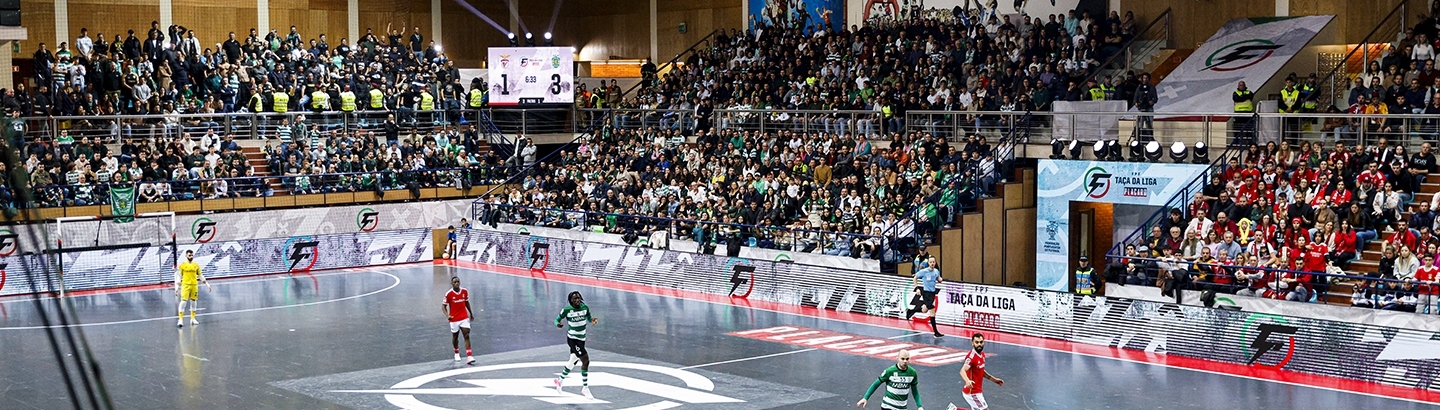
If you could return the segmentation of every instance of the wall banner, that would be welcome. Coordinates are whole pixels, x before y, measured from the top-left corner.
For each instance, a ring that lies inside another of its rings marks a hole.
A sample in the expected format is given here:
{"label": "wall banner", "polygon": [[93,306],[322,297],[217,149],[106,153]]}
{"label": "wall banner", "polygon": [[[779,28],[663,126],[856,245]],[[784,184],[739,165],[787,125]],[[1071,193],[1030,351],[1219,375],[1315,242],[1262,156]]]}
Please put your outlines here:
{"label": "wall banner", "polygon": [[1038,162],[1037,191],[1037,241],[1036,288],[1066,292],[1069,288],[1069,231],[1070,201],[1131,204],[1155,206],[1164,205],[1207,169],[1208,165],[1198,164],[1110,162],[1042,159]]}
{"label": "wall banner", "polygon": [[[1033,336],[1252,366],[1423,388],[1435,386],[1440,357],[1440,332],[1398,329],[1372,325],[1106,297],[1081,296],[1061,292],[960,283],[944,283],[936,320],[943,324]],[[912,302],[909,278],[814,266],[650,249],[495,231],[462,231],[461,260],[569,275],[730,296],[737,305],[756,300],[900,318]]]}
{"label": "wall banner", "polygon": [[[184,251],[192,250],[206,277],[210,279],[276,273],[295,273],[316,270],[359,267],[427,261],[432,259],[431,229],[412,229],[365,233],[350,233],[226,241],[180,246],[176,253],[168,246],[63,253],[58,258],[63,265],[63,288],[68,291],[146,285],[173,282],[178,258],[184,259]],[[45,267],[58,259],[53,255],[39,256],[31,254],[0,258],[0,295],[31,294],[33,289],[44,292],[59,289],[61,283],[43,272],[60,272],[53,266]],[[38,282],[32,289],[31,278]],[[36,274],[27,276],[25,269]]]}

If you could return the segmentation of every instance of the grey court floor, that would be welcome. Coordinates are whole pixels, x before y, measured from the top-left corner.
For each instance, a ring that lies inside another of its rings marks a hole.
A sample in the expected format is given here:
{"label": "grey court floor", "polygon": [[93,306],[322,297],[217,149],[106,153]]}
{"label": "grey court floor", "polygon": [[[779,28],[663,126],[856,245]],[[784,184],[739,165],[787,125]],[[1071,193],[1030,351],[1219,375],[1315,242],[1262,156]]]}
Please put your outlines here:
{"label": "grey court floor", "polygon": [[[70,297],[117,409],[335,408],[504,409],[850,409],[877,374],[894,361],[822,350],[783,354],[805,348],[727,335],[731,332],[778,326],[792,326],[965,349],[970,341],[962,337],[934,338],[925,334],[717,304],[610,290],[438,265],[407,266],[217,281],[212,292],[201,291],[201,325],[176,330],[171,289],[126,290]],[[1007,381],[1004,387],[987,386],[986,397],[995,409],[1404,409],[1427,407],[1417,403],[993,343],[987,350],[989,371]],[[0,409],[60,409],[72,406],[32,301],[22,298],[0,299]],[[567,356],[563,333],[552,322],[571,290],[580,290],[601,322],[591,330],[593,400],[582,397],[575,377],[560,395],[546,387]],[[478,318],[473,323],[475,366],[453,362],[448,327],[439,307],[451,276],[458,275],[471,294]],[[943,409],[951,402],[964,407],[957,365],[918,367],[926,409]]]}

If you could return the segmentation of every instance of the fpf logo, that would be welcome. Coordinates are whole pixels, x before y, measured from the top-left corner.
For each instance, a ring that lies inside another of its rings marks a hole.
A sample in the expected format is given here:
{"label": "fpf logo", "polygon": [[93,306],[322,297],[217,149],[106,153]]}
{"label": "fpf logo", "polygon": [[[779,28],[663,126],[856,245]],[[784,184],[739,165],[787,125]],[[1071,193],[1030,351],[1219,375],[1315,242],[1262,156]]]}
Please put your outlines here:
{"label": "fpf logo", "polygon": [[318,251],[318,242],[309,236],[291,237],[285,244],[283,250],[289,263],[289,272],[302,272],[311,270],[314,267],[319,256]]}
{"label": "fpf logo", "polygon": [[1086,182],[1086,194],[1092,198],[1102,198],[1110,191],[1111,185],[1111,174],[1101,167],[1092,167],[1087,171],[1083,180]]}
{"label": "fpf logo", "polygon": [[1059,222],[1051,220],[1053,221],[1048,221],[1045,229],[1047,234],[1050,241],[1055,241],[1058,233]]}
{"label": "fpf logo", "polygon": [[0,229],[0,257],[14,255],[18,249],[18,236],[19,235],[8,229]]}
{"label": "fpf logo", "polygon": [[[733,297],[745,299],[752,293],[755,283],[754,266],[738,264],[738,258],[732,258],[726,262],[731,274],[729,280],[731,286],[728,294]],[[737,292],[744,285],[744,292],[737,294]]]}
{"label": "fpf logo", "polygon": [[[1263,319],[1269,319],[1275,323],[1261,323],[1256,329],[1260,332],[1249,342],[1248,349],[1255,350],[1246,363],[1257,367],[1279,369],[1287,365],[1294,357],[1296,345],[1295,335],[1298,331],[1298,327],[1290,326],[1283,317],[1271,315],[1261,315],[1257,314],[1250,317],[1244,324],[1246,331],[1242,333],[1242,337],[1248,338],[1249,330],[1254,322]],[[1273,365],[1268,365],[1258,361],[1269,352],[1281,352],[1283,348],[1284,353],[1283,357]],[[1273,339],[1278,335],[1289,335],[1284,339],[1277,341]]]}
{"label": "fpf logo", "polygon": [[197,218],[192,224],[192,238],[198,243],[207,243],[215,238],[217,232],[216,225],[218,224],[209,218]]}
{"label": "fpf logo", "polygon": [[1209,70],[1219,72],[1225,72],[1243,69],[1257,64],[1273,55],[1275,50],[1285,46],[1265,39],[1250,39],[1229,44],[1220,48],[1206,58],[1206,67],[1200,71]]}
{"label": "fpf logo", "polygon": [[356,219],[357,227],[363,232],[373,232],[378,226],[378,218],[379,212],[367,207],[360,210],[357,214]]}

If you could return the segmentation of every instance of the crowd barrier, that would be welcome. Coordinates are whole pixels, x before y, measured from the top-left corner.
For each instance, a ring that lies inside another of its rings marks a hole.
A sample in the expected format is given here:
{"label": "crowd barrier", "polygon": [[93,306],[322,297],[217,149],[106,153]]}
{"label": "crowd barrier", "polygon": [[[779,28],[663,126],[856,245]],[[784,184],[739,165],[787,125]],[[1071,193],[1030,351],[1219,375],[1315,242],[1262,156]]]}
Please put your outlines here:
{"label": "crowd barrier", "polygon": [[[1434,383],[1436,366],[1440,366],[1440,343],[1431,341],[1434,332],[1109,297],[1084,296],[1048,291],[958,283],[943,283],[937,320],[942,324],[1058,339],[1073,342],[1344,378],[1429,389]],[[735,301],[763,301],[898,318],[915,300],[906,278],[832,268],[531,236],[497,231],[466,230],[456,258],[481,263],[684,290],[732,297]]]}
{"label": "crowd barrier", "polygon": [[170,244],[133,248],[0,256],[0,295],[10,295],[149,285],[173,282],[177,258],[182,258],[185,251],[195,251],[195,259],[208,279],[279,273],[359,267],[428,261],[433,259],[431,232],[429,228],[281,237],[175,245]]}

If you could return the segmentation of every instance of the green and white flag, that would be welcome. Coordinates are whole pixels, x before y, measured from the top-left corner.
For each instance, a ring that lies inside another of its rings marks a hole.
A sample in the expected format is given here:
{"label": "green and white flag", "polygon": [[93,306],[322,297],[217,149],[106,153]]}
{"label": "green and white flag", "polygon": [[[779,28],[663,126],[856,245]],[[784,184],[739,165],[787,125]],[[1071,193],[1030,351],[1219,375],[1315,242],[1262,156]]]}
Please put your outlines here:
{"label": "green and white flag", "polygon": [[132,222],[134,218],[136,208],[135,203],[136,195],[134,186],[115,186],[110,188],[110,196],[112,207],[112,214],[116,223],[125,223]]}

